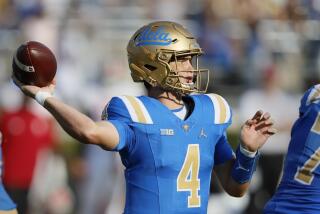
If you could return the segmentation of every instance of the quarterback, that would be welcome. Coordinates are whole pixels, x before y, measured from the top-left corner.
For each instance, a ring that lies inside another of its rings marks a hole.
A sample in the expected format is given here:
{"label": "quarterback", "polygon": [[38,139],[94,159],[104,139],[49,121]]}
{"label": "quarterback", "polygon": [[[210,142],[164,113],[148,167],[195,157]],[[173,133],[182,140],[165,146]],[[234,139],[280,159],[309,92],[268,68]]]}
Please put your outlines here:
{"label": "quarterback", "polygon": [[128,61],[133,81],[145,83],[148,95],[135,97],[122,95],[112,98],[103,111],[102,116],[102,121],[95,122],[83,114],[59,100],[52,95],[54,84],[42,88],[23,84],[13,77],[15,82],[26,95],[34,98],[49,111],[69,134],[81,142],[98,145],[106,150],[119,152],[125,169],[126,191],[126,200],[124,213],[134,214],[167,213],[206,213],[209,193],[209,187],[212,169],[216,173],[225,191],[234,197],[241,197],[247,189],[254,171],[259,149],[275,131],[269,114],[259,111],[241,127],[240,144],[235,154],[227,142],[226,131],[232,120],[232,111],[226,100],[218,94],[205,94],[208,85],[209,73],[208,69],[199,69],[198,59],[201,55],[202,51],[193,35],[181,25],[173,22],[160,21],[151,23],[140,28],[131,38],[127,47]]}

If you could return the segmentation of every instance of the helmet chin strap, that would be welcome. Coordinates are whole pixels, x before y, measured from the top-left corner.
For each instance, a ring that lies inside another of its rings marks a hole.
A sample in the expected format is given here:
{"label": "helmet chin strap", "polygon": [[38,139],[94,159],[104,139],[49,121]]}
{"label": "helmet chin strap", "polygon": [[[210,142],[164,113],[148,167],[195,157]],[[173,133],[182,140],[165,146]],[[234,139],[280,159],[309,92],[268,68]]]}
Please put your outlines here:
{"label": "helmet chin strap", "polygon": [[[182,106],[184,105],[184,103],[182,99],[182,97],[181,95],[181,99],[178,99],[171,96],[161,95],[157,98],[160,99],[165,99],[170,101],[177,105]],[[171,92],[167,92],[165,93],[169,93]]]}
{"label": "helmet chin strap", "polygon": [[155,86],[157,87],[153,87],[148,90],[148,96],[158,99],[162,99],[167,100],[175,104],[176,105],[183,106],[184,104],[182,98],[185,94],[180,93],[176,91],[164,89],[160,86]]}

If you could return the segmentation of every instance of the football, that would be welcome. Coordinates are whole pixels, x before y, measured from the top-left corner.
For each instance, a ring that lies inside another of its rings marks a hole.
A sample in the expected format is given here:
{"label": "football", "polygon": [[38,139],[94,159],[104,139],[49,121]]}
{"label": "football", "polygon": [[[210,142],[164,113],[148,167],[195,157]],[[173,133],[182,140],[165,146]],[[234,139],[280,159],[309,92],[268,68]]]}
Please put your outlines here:
{"label": "football", "polygon": [[39,87],[43,87],[49,85],[52,81],[55,76],[57,68],[57,64],[55,56],[51,50],[48,47],[41,43],[36,41],[28,41],[23,44],[19,46],[15,53],[13,57],[12,63],[13,75],[20,81],[25,84],[38,86]]}

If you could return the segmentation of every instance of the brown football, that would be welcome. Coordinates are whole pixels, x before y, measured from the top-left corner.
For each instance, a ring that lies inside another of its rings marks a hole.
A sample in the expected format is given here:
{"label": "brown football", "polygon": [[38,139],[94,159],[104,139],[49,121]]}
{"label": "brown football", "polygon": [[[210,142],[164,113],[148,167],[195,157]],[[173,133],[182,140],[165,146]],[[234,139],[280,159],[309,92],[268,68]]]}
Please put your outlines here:
{"label": "brown football", "polygon": [[26,84],[40,86],[38,87],[43,87],[49,85],[52,81],[55,76],[57,68],[57,64],[56,59],[52,51],[42,43],[34,41],[28,41],[23,44],[19,46],[14,55],[12,63],[13,74],[17,79]]}

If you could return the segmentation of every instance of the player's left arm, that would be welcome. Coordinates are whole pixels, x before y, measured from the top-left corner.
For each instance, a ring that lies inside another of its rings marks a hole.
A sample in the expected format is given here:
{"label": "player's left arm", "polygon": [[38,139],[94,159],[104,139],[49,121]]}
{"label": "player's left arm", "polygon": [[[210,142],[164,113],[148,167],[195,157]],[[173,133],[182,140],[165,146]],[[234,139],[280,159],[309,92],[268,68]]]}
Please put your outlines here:
{"label": "player's left arm", "polygon": [[218,178],[221,185],[226,192],[230,195],[234,197],[242,197],[248,188],[249,186],[249,181],[241,184],[237,183],[232,177],[232,170],[235,163],[235,158],[214,167],[214,172]]}
{"label": "player's left arm", "polygon": [[272,121],[269,113],[264,113],[261,111],[257,111],[253,118],[246,121],[246,123],[242,126],[240,136],[240,143],[237,149],[235,157],[222,164],[216,166],[214,170],[222,186],[229,195],[236,197],[241,197],[245,193],[249,186],[250,181],[255,170],[259,154],[258,153],[258,149],[262,147],[266,142],[271,135],[275,134],[276,131],[273,127],[273,121]]}

